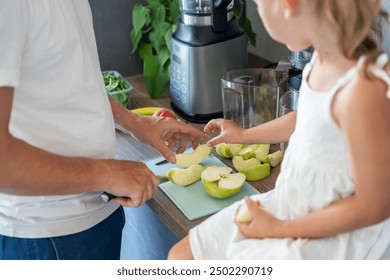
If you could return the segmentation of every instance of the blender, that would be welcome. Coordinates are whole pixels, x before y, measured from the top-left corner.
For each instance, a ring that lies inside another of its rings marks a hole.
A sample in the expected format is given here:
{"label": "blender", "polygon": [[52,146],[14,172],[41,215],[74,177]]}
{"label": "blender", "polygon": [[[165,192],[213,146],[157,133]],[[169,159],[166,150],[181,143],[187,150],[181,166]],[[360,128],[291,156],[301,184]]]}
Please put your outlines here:
{"label": "blender", "polygon": [[203,123],[213,118],[222,117],[223,110],[220,79],[222,74],[229,70],[246,68],[248,64],[247,43],[245,35],[233,16],[234,0],[180,0],[180,19],[176,31],[172,34],[171,43],[170,90],[171,106],[184,119],[194,122]]}

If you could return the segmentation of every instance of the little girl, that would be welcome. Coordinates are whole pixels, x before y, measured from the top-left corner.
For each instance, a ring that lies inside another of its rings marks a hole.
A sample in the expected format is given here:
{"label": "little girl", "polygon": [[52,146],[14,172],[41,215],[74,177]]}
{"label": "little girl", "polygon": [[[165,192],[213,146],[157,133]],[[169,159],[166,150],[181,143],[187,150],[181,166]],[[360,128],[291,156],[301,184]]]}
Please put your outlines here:
{"label": "little girl", "polygon": [[[275,189],[269,192],[253,196],[222,210],[191,230],[188,235],[171,249],[168,258],[174,259],[390,259],[390,78],[387,71],[388,61],[386,54],[382,54],[376,40],[380,35],[377,23],[385,16],[379,0],[255,0],[261,17],[268,32],[276,40],[285,44],[293,51],[300,51],[312,45],[316,51],[311,61],[304,70],[297,113],[293,112],[268,123],[244,130],[227,120],[218,119],[210,121],[205,128],[205,132],[221,132],[218,136],[209,141],[209,146],[223,142],[236,143],[279,143],[289,141]],[[252,217],[251,221],[242,223],[234,222],[238,205],[247,203]]]}

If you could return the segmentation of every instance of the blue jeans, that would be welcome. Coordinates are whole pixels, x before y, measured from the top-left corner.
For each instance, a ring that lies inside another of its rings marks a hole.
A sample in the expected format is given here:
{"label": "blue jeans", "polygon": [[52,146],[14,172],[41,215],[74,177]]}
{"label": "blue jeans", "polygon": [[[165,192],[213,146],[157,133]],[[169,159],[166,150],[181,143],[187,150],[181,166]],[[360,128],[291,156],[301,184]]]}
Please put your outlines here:
{"label": "blue jeans", "polygon": [[118,260],[120,256],[122,232],[125,222],[123,208],[119,207],[115,212],[102,222],[87,230],[77,233],[64,236],[45,238],[19,238],[0,235],[0,260],[57,260]]}

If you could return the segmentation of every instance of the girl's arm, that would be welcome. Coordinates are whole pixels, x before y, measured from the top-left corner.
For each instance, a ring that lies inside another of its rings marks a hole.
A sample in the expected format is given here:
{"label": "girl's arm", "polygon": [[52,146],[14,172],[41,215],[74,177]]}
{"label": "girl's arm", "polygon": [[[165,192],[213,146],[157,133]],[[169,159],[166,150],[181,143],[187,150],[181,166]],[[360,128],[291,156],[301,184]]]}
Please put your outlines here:
{"label": "girl's arm", "polygon": [[208,144],[213,146],[223,142],[227,143],[248,144],[271,144],[285,142],[288,140],[295,129],[296,116],[297,112],[292,112],[281,117],[260,125],[247,129],[242,129],[231,121],[223,119],[219,119],[211,120],[204,128],[205,132],[212,133],[220,133],[219,135],[209,140]]}
{"label": "girl's arm", "polygon": [[323,209],[290,221],[281,221],[260,208],[256,203],[248,201],[249,207],[253,216],[252,223],[236,223],[241,231],[248,236],[260,238],[269,237],[281,238],[286,237],[296,238],[301,237],[311,238],[326,237],[354,230],[381,222],[390,217],[390,103],[385,94],[387,87],[384,83],[377,79],[369,80],[362,78],[358,78],[339,93],[334,102],[333,113],[335,120],[343,130],[349,151],[355,187],[355,193],[349,197],[335,202]]}

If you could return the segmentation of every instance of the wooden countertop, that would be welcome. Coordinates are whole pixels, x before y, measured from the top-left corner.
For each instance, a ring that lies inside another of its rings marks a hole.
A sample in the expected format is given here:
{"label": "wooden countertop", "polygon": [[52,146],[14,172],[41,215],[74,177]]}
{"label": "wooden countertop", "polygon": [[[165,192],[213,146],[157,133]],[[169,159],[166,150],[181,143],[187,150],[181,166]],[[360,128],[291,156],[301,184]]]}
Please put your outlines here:
{"label": "wooden countertop", "polygon": [[[153,198],[146,203],[161,219],[172,231],[178,238],[185,237],[190,229],[207,218],[201,218],[190,222],[165,194],[164,192],[158,189]],[[160,156],[160,154],[149,146],[139,142],[131,136],[122,132],[117,130],[116,134],[117,138],[117,147],[116,158],[137,161],[142,161],[150,159],[154,157]],[[159,107],[171,108],[168,90],[159,99],[152,99],[148,96],[145,83],[142,75],[139,75],[126,78],[133,86],[130,97],[130,109],[142,107],[154,106]],[[274,188],[275,182],[280,170],[280,164],[277,167],[273,168],[269,177],[259,181],[249,183],[261,192],[266,192]],[[231,160],[222,158],[217,155],[215,155],[228,165],[232,166]],[[191,124],[202,130],[205,124]],[[274,147],[275,150],[280,147]]]}

